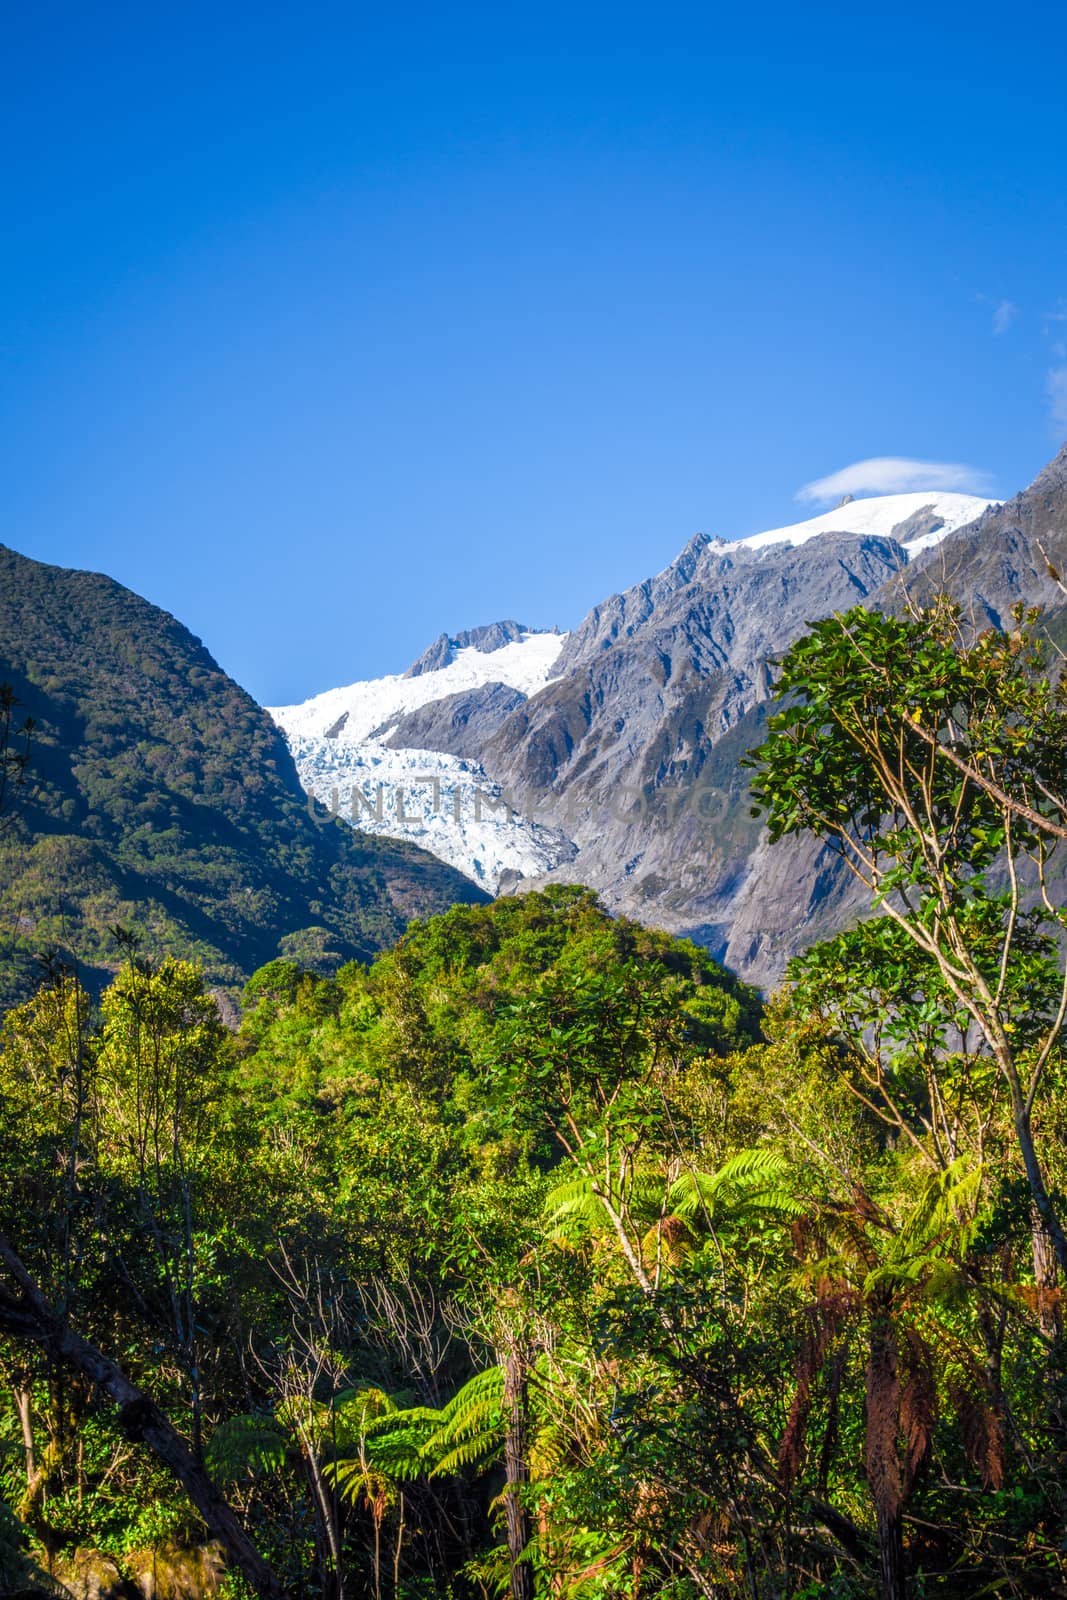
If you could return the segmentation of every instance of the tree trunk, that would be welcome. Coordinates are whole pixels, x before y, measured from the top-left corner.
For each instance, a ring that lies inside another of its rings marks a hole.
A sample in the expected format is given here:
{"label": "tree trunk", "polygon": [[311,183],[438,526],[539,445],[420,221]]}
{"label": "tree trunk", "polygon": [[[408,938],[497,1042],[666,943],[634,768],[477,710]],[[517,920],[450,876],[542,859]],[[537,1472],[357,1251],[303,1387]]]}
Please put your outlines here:
{"label": "tree trunk", "polygon": [[36,1454],[32,1415],[32,1390],[30,1385],[16,1384],[13,1391],[23,1442],[27,1483],[31,1482],[36,1472]]}
{"label": "tree trunk", "polygon": [[[262,1600],[285,1600],[285,1592],[276,1576],[255,1549],[234,1513],[186,1443],[147,1393],[133,1384],[115,1363],[70,1329],[41,1293],[7,1239],[0,1235],[0,1261],[6,1269],[9,1282],[0,1286],[0,1329],[18,1341],[34,1343],[62,1367],[79,1373],[105,1392],[118,1408],[119,1423],[129,1438],[144,1442],[181,1483],[213,1536],[221,1542],[232,1561]],[[12,1292],[12,1279],[18,1293]]]}
{"label": "tree trunk", "polygon": [[866,1468],[868,1487],[876,1511],[883,1600],[906,1600],[902,1527],[904,1484],[897,1444],[900,1414],[900,1391],[897,1341],[892,1321],[891,1306],[887,1301],[872,1306],[866,1379]]}
{"label": "tree trunk", "polygon": [[880,1569],[883,1600],[906,1600],[906,1590],[902,1528],[902,1519],[899,1511],[879,1508],[877,1519]]}
{"label": "tree trunk", "polygon": [[[331,1498],[325,1486],[317,1453],[309,1431],[301,1428],[300,1435],[318,1523],[321,1527],[321,1541],[325,1546],[331,1573],[323,1571],[324,1587],[330,1600],[344,1600],[344,1587],[340,1545]],[[376,1593],[378,1588],[376,1576]]]}
{"label": "tree trunk", "polygon": [[1063,1336],[1063,1324],[1058,1292],[1059,1271],[1054,1241],[1035,1209],[1032,1219],[1032,1249],[1037,1299],[1037,1313],[1042,1334],[1051,1341],[1058,1342]]}
{"label": "tree trunk", "polygon": [[521,1555],[530,1539],[530,1526],[524,1491],[529,1481],[528,1445],[528,1351],[521,1345],[515,1345],[508,1352],[505,1364],[504,1404],[505,1414],[505,1507],[506,1531],[510,1562],[510,1600],[534,1600],[533,1565]]}
{"label": "tree trunk", "polygon": [[1061,1271],[1067,1276],[1067,1238],[1048,1190],[1034,1142],[1030,1111],[1026,1103],[1010,1051],[999,1046],[995,1052],[1002,1073],[1008,1085],[1012,1106],[1014,1127],[1035,1210],[1040,1224],[1046,1232]]}

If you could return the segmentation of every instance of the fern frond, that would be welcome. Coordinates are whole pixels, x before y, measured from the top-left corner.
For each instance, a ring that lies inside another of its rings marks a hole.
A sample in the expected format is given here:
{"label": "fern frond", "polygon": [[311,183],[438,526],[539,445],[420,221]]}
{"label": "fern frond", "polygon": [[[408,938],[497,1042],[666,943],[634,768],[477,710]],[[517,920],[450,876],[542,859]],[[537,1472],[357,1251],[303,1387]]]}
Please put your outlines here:
{"label": "fern frond", "polygon": [[793,1194],[789,1186],[791,1170],[787,1161],[775,1151],[757,1148],[742,1151],[729,1159],[714,1174],[692,1171],[683,1173],[671,1187],[667,1201],[674,1213],[688,1224],[709,1217],[714,1225],[754,1218],[758,1214],[775,1216],[785,1220],[803,1215],[808,1206]]}
{"label": "fern frond", "polygon": [[553,1422],[541,1426],[537,1431],[530,1448],[530,1465],[532,1476],[538,1481],[551,1481],[559,1476],[567,1462],[571,1443],[569,1435],[561,1425]]}
{"label": "fern frond", "polygon": [[449,1426],[464,1413],[471,1404],[490,1398],[503,1399],[505,1376],[503,1366],[497,1365],[486,1369],[472,1377],[445,1406],[440,1414],[445,1425]]}
{"label": "fern frond", "polygon": [[335,1397],[332,1406],[333,1414],[349,1432],[360,1435],[371,1425],[396,1414],[399,1408],[395,1400],[379,1387],[367,1386],[347,1390]]}
{"label": "fern frond", "polygon": [[233,1483],[246,1476],[256,1476],[278,1470],[284,1465],[287,1443],[286,1433],[273,1416],[265,1414],[242,1414],[222,1422],[215,1430],[205,1449],[205,1461],[211,1474],[223,1483]]}
{"label": "fern frond", "polygon": [[502,1366],[495,1366],[475,1375],[448,1403],[440,1415],[440,1424],[427,1440],[422,1450],[423,1459],[432,1462],[430,1476],[443,1476],[469,1466],[487,1464],[501,1449],[503,1437],[503,1397],[505,1377]]}
{"label": "fern frond", "polygon": [[926,1182],[915,1205],[898,1232],[894,1256],[901,1258],[921,1252],[934,1244],[950,1244],[957,1250],[968,1246],[974,1235],[976,1201],[980,1193],[983,1173],[980,1164],[968,1167],[964,1158],[960,1158],[944,1171],[933,1175]]}
{"label": "fern frond", "polygon": [[441,1477],[454,1474],[466,1468],[488,1466],[499,1454],[502,1444],[502,1430],[500,1426],[491,1426],[482,1431],[473,1433],[440,1456],[429,1473],[429,1477]]}
{"label": "fern frond", "polygon": [[697,1246],[697,1242],[690,1228],[682,1218],[676,1215],[665,1215],[648,1229],[641,1241],[642,1258],[650,1268],[658,1261],[670,1267],[678,1267],[692,1255]]}
{"label": "fern frond", "polygon": [[584,1174],[572,1177],[554,1187],[546,1197],[545,1206],[550,1236],[565,1242],[592,1232],[605,1230],[609,1221],[605,1201],[615,1211],[625,1211],[649,1225],[662,1210],[665,1197],[663,1172],[652,1165],[631,1170],[622,1189],[613,1183],[604,1198],[595,1191],[593,1181]]}

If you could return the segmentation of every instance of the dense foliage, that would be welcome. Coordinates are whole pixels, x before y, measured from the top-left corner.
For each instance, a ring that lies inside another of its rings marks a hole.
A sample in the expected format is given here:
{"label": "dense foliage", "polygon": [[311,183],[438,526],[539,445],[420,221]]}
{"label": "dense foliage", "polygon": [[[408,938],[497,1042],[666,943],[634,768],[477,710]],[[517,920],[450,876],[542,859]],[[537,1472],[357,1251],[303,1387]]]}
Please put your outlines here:
{"label": "dense foliage", "polygon": [[[1067,1372],[1057,1229],[1067,1209],[1063,924],[1050,864],[1062,834],[1067,710],[1024,621],[1012,636],[968,642],[951,610],[893,621],[855,612],[819,626],[782,664],[786,704],[770,722],[753,787],[776,833],[808,828],[853,859],[878,900],[871,920],[796,960],[788,988],[766,1005],[695,946],[607,916],[585,890],[564,888],[452,911],[413,926],[389,953],[328,975],[276,958],[247,982],[239,1031],[223,1029],[193,965],[142,961],[134,945],[98,1007],[64,968],[6,1018],[0,1038],[0,1480],[7,1509],[0,1547],[9,1587],[51,1572],[76,1588],[81,1569],[155,1593],[317,1596],[780,1600],[1066,1593]],[[122,1401],[97,1352],[115,1357],[189,1442],[188,1469],[138,1397]],[[242,1564],[196,1475],[207,1470],[270,1572]]]}
{"label": "dense foliage", "polygon": [[29,992],[36,953],[51,944],[74,954],[85,972],[114,970],[116,954],[109,927],[135,922],[146,947],[196,959],[214,983],[237,992],[251,971],[286,947],[303,960],[364,957],[396,939],[408,917],[483,896],[458,873],[410,846],[312,822],[284,739],[269,718],[180,623],[104,576],[44,566],[0,547],[0,683],[18,698],[17,720],[32,717],[32,778],[0,841],[0,1003]]}

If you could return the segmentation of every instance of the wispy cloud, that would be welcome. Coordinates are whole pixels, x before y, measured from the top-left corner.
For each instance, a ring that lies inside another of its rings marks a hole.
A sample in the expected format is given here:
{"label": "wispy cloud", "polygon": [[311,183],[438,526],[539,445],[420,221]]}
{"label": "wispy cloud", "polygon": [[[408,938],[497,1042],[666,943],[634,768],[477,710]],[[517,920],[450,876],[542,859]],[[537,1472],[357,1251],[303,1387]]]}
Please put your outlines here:
{"label": "wispy cloud", "polygon": [[1019,316],[1019,308],[1012,300],[1002,299],[993,313],[992,324],[992,332],[996,337],[1005,334]]}
{"label": "wispy cloud", "polygon": [[[879,457],[859,461],[801,487],[794,498],[800,501],[815,503],[837,499],[844,495],[885,494],[930,490],[983,494],[989,491],[990,481],[988,473],[964,464],[926,461],[911,458]],[[1063,395],[1067,402],[1067,386]]]}
{"label": "wispy cloud", "polygon": [[1053,425],[1058,430],[1067,430],[1067,364],[1050,370],[1047,376],[1046,388],[1050,406]]}

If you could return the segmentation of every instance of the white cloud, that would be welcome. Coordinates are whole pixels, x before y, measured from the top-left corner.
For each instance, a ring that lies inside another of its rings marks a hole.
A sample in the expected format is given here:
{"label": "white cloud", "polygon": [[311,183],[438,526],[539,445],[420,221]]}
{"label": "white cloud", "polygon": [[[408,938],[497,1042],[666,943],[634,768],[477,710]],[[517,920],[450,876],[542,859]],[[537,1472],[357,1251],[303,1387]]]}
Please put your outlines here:
{"label": "white cloud", "polygon": [[859,461],[803,486],[795,496],[797,500],[814,503],[838,499],[844,495],[887,494],[934,490],[979,494],[988,493],[990,482],[988,473],[963,464],[925,461],[910,458],[880,457]]}
{"label": "white cloud", "polygon": [[999,303],[994,312],[992,322],[992,333],[997,336],[1005,334],[1019,316],[1019,307],[1009,300],[1005,299]]}
{"label": "white cloud", "polygon": [[1047,392],[1051,409],[1052,421],[1057,430],[1067,428],[1067,366],[1050,369],[1047,378]]}

